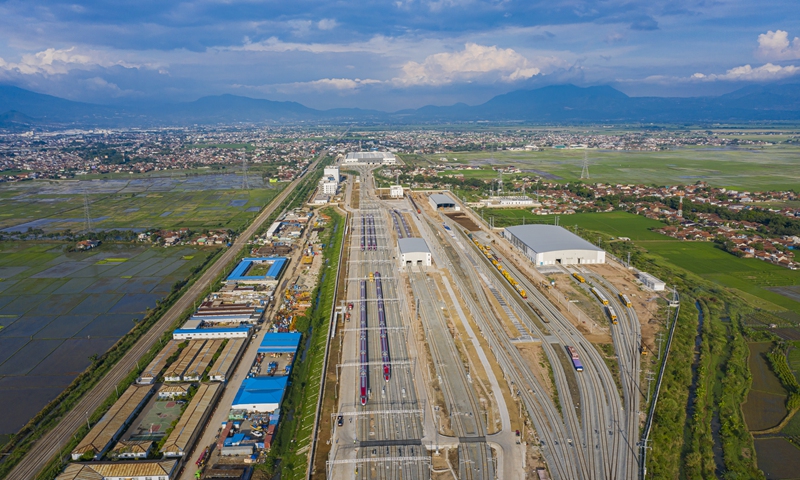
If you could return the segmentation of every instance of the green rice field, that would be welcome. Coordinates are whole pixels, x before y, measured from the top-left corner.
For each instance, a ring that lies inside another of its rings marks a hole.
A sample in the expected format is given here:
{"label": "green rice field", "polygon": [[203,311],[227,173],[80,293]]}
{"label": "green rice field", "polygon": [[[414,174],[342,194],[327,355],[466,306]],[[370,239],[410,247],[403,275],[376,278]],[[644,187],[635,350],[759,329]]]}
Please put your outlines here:
{"label": "green rice field", "polygon": [[486,172],[462,171],[467,176],[481,178],[497,178],[497,173],[488,169],[492,166],[503,166],[512,165],[526,172],[544,175],[559,181],[574,181],[580,179],[585,152],[589,160],[590,182],[598,182],[667,185],[692,184],[698,181],[705,181],[713,186],[755,190],[790,189],[800,184],[800,147],[787,145],[771,145],[747,147],[683,147],[661,151],[560,150],[550,148],[539,151],[458,152],[423,156],[431,163],[438,164],[441,157],[447,157],[455,169],[460,164],[487,167]]}

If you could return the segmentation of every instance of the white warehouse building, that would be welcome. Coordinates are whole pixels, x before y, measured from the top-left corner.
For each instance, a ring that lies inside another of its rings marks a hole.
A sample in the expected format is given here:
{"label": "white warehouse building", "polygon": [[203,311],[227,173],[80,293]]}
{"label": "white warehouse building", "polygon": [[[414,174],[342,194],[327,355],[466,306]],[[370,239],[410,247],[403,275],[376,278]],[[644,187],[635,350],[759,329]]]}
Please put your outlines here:
{"label": "white warehouse building", "polygon": [[605,264],[605,251],[563,228],[559,226],[549,225],[524,225],[504,228],[504,236],[537,266],[563,264]]}
{"label": "white warehouse building", "polygon": [[424,239],[420,238],[403,238],[398,239],[399,257],[402,265],[414,265],[431,266],[431,253]]}
{"label": "white warehouse building", "polygon": [[376,151],[372,151],[368,152],[351,152],[347,154],[343,162],[346,165],[392,165],[397,164],[397,158],[393,153]]}

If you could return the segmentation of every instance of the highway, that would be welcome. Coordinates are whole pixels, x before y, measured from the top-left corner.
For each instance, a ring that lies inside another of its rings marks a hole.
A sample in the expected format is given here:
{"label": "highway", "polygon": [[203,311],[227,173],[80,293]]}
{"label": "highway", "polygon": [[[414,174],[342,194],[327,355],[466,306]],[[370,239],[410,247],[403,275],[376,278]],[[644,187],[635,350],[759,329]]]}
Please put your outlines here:
{"label": "highway", "polygon": [[[106,398],[115,392],[115,386],[136,367],[140,358],[145,355],[175,321],[200,298],[205,289],[221,274],[226,266],[233,261],[242,249],[246,247],[246,243],[291,192],[295,190],[304,177],[300,177],[294,180],[258,215],[242,234],[235,239],[232,246],[227,249],[174,304],[111,369],[94,387],[83,396],[76,406],[61,419],[57,426],[42,436],[7,476],[7,480],[30,480],[66,445],[80,427],[86,423],[88,413],[94,412]],[[323,151],[308,168],[309,173],[316,168],[325,153]]]}

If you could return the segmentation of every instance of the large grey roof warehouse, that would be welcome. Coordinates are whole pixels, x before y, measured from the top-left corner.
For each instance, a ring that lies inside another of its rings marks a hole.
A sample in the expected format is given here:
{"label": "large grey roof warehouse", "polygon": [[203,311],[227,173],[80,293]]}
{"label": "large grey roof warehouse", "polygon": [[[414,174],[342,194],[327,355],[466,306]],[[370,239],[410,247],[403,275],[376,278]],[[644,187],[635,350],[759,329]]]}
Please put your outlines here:
{"label": "large grey roof warehouse", "polygon": [[561,227],[552,225],[525,225],[508,227],[504,230],[504,235],[514,246],[518,248],[537,265],[572,264],[590,264],[605,263],[605,251]]}

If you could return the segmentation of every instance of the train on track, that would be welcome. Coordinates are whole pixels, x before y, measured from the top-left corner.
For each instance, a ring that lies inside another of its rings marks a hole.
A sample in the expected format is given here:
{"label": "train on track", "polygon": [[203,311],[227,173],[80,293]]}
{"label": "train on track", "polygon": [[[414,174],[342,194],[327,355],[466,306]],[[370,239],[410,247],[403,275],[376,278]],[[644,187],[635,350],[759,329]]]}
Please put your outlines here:
{"label": "train on track", "polygon": [[382,365],[384,380],[388,382],[391,377],[391,361],[389,349],[389,345],[383,295],[381,274],[378,272],[374,273],[377,295],[377,302],[381,344]]}
{"label": "train on track", "polygon": [[593,286],[590,290],[598,299],[604,305],[608,305],[609,303],[608,299],[606,298],[604,294],[594,287]]}
{"label": "train on track", "polygon": [[612,306],[607,306],[605,307],[607,315],[612,323],[615,325],[618,324],[617,314],[616,313]]}
{"label": "train on track", "polygon": [[366,292],[366,281],[360,280],[360,287],[360,365],[359,369],[360,385],[360,402],[362,406],[367,404],[369,393],[369,384],[368,367],[369,363],[368,350],[368,342]]}
{"label": "train on track", "polygon": [[585,283],[585,278],[581,275],[578,273],[576,272],[572,274],[573,277],[581,283]]}
{"label": "train on track", "polygon": [[569,355],[574,367],[576,371],[581,372],[583,371],[583,366],[580,359],[577,351],[578,350],[571,346],[566,346],[566,349]]}
{"label": "train on track", "polygon": [[477,247],[487,258],[506,280],[517,292],[523,299],[527,299],[527,292],[522,287],[501,264],[501,259],[494,254],[489,245],[483,245],[475,238],[470,234],[467,235],[474,242]]}
{"label": "train on track", "polygon": [[632,304],[628,297],[624,294],[619,292],[618,296],[620,300],[625,307],[631,308]]}
{"label": "train on track", "polygon": [[417,205],[414,199],[410,194],[408,197],[411,202],[414,209],[417,213],[417,214],[421,214],[421,210]]}

